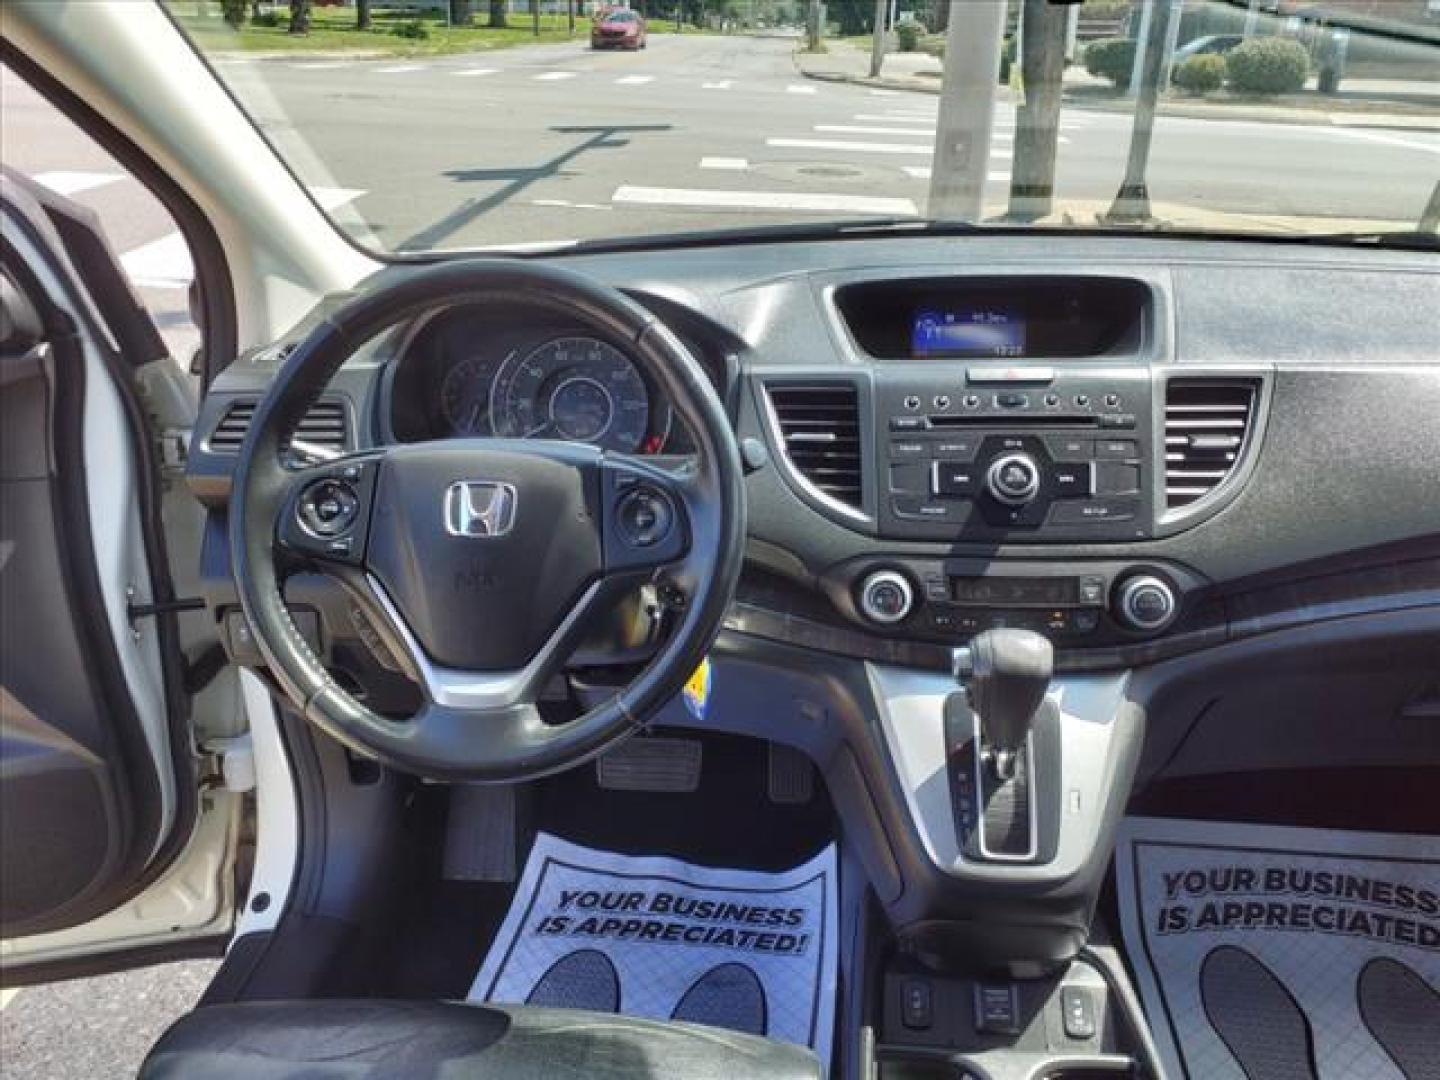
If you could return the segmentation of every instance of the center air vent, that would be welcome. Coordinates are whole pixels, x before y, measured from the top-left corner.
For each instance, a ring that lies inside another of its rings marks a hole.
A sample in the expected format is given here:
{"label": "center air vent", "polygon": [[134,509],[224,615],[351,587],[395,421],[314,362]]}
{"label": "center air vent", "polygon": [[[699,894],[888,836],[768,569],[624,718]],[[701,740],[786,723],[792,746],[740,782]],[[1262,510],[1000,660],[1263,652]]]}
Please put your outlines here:
{"label": "center air vent", "polygon": [[857,511],[862,508],[862,458],[858,391],[853,383],[837,381],[771,385],[767,389],[786,456],[799,474],[824,496]]}
{"label": "center air vent", "polygon": [[1257,385],[1252,381],[1233,381],[1175,378],[1168,382],[1165,411],[1165,478],[1167,507],[1175,510],[1199,501],[1219,486],[1237,467],[1253,417]]}
{"label": "center air vent", "polygon": [[[339,400],[321,400],[312,405],[293,436],[303,442],[343,453],[349,446],[347,413],[343,402]],[[238,451],[246,436],[258,405],[258,399],[239,399],[229,404],[208,440],[208,448],[213,453],[232,454]]]}

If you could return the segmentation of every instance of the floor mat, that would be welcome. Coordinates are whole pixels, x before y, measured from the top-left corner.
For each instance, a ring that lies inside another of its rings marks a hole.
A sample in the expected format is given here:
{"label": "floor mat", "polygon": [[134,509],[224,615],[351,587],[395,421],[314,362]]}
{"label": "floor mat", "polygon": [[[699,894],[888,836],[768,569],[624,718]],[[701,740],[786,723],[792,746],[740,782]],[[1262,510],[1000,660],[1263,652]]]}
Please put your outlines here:
{"label": "floor mat", "polygon": [[1437,838],[1159,818],[1127,818],[1117,848],[1117,881],[1124,938],[1168,1077],[1218,1080],[1440,1080],[1440,844]]}
{"label": "floor mat", "polygon": [[537,836],[511,907],[467,995],[471,1001],[544,1004],[704,1023],[812,1047],[828,1069],[834,1015],[837,951],[837,900],[836,857],[833,843],[800,867],[776,873],[702,867],[672,858],[627,856],[583,847],[542,832]]}

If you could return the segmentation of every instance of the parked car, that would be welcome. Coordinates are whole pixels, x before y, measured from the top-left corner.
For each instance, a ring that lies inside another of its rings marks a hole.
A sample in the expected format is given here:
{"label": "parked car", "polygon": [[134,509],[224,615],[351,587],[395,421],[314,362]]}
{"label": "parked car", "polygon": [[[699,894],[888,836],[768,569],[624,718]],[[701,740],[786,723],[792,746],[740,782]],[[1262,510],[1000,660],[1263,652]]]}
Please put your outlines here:
{"label": "parked car", "polygon": [[1208,35],[1191,40],[1176,50],[1173,58],[1176,65],[1191,57],[1199,55],[1226,55],[1245,40],[1243,35],[1235,34],[1226,34],[1222,35]]}
{"label": "parked car", "polygon": [[644,18],[634,11],[627,9],[615,9],[605,13],[594,21],[591,32],[591,45],[592,49],[613,48],[642,49],[646,47],[646,24]]}

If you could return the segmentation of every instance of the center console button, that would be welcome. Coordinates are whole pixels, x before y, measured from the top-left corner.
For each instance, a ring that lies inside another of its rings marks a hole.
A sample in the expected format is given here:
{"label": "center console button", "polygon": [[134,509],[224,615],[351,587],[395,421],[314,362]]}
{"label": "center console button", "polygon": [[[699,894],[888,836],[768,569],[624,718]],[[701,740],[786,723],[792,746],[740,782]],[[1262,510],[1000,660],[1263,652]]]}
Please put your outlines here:
{"label": "center console button", "polygon": [[890,418],[889,427],[891,431],[900,432],[911,432],[922,431],[926,428],[927,422],[925,418],[920,416],[895,416]]}
{"label": "center console button", "polygon": [[929,470],[923,461],[903,464],[892,464],[889,468],[890,490],[924,496],[929,490]]}
{"label": "center console button", "polygon": [[1028,407],[1029,399],[1028,394],[1016,392],[1003,392],[995,395],[995,403],[997,407],[1009,409],[1022,409]]}
{"label": "center console button", "polygon": [[896,516],[903,519],[918,521],[929,521],[934,523],[959,525],[968,518],[970,503],[966,501],[955,500],[933,501],[927,496],[895,495],[892,500],[892,507]]}
{"label": "center console button", "polygon": [[930,448],[927,443],[917,440],[892,440],[890,444],[890,455],[892,459],[900,459],[923,458],[928,456]]}
{"label": "center console button", "polygon": [[1009,453],[996,458],[991,464],[986,474],[986,487],[993,497],[1006,505],[1017,506],[1030,502],[1038,494],[1040,485],[1040,469],[1034,458],[1022,453]]}
{"label": "center console button", "polygon": [[902,1025],[913,1030],[924,1030],[931,1027],[933,1020],[931,985],[927,978],[907,978],[901,985],[901,1003]]}
{"label": "center console button", "polygon": [[1098,417],[1098,426],[1103,429],[1135,429],[1138,425],[1137,415],[1133,413],[1105,413]]}
{"label": "center console button", "polygon": [[932,445],[935,457],[943,459],[947,459],[958,462],[968,462],[973,461],[979,450],[980,443],[978,439],[951,437],[936,441]]}
{"label": "center console button", "polygon": [[1097,462],[1095,490],[1098,495],[1137,494],[1140,488],[1140,467],[1136,465],[1107,461]]}
{"label": "center console button", "polygon": [[1069,436],[1048,436],[1045,440],[1046,448],[1052,458],[1058,462],[1077,462],[1088,461],[1094,457],[1094,440]]}
{"label": "center console button", "polygon": [[1100,439],[1095,442],[1095,455],[1097,459],[1137,459],[1139,455],[1138,443],[1131,439]]}
{"label": "center console button", "polygon": [[1091,470],[1089,464],[1060,464],[1051,467],[1050,475],[1053,494],[1058,498],[1069,498],[1088,497],[1091,493]]}
{"label": "center console button", "polygon": [[1136,516],[1137,504],[1132,500],[1093,499],[1060,501],[1053,506],[1050,517],[1050,523],[1056,525],[1081,525],[1106,522],[1122,522],[1131,520]]}
{"label": "center console button", "polygon": [[942,498],[964,498],[973,496],[979,488],[979,479],[976,469],[970,464],[945,461],[936,461],[933,466],[932,489],[936,496]]}

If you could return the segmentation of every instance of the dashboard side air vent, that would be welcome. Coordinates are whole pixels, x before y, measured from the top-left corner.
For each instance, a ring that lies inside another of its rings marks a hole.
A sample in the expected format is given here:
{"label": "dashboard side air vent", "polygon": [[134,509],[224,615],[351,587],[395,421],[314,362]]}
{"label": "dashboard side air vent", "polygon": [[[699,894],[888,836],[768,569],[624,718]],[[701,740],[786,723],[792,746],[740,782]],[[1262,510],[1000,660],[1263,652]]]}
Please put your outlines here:
{"label": "dashboard side air vent", "polygon": [[824,497],[857,512],[863,507],[861,430],[858,391],[853,383],[836,381],[766,385],[783,451],[795,471]]}
{"label": "dashboard side air vent", "polygon": [[[323,399],[311,406],[293,436],[305,443],[343,454],[349,447],[348,415],[343,400]],[[229,454],[237,453],[246,436],[258,404],[258,399],[237,399],[227,406],[208,441],[208,448],[212,453]]]}
{"label": "dashboard side air vent", "polygon": [[1165,409],[1165,472],[1166,506],[1172,510],[1184,508],[1206,497],[1230,476],[1239,463],[1250,432],[1255,410],[1257,383],[1245,380],[1174,378],[1168,382]]}

